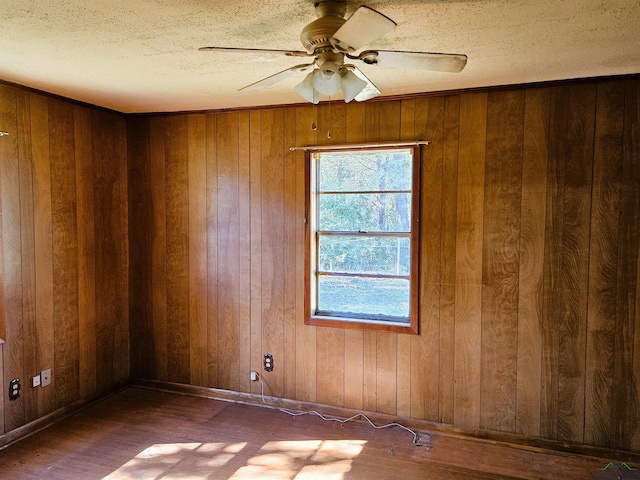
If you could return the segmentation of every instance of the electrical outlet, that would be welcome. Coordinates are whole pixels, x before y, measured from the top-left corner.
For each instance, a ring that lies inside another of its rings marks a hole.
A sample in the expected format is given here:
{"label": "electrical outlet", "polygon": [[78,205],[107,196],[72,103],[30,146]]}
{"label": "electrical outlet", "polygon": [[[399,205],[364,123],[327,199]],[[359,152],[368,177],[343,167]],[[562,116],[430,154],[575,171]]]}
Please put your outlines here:
{"label": "electrical outlet", "polygon": [[273,355],[268,353],[264,355],[264,370],[268,372],[274,371],[273,370]]}
{"label": "electrical outlet", "polygon": [[10,401],[14,401],[18,399],[20,395],[20,379],[14,379],[9,382],[9,399]]}
{"label": "electrical outlet", "polygon": [[45,387],[51,384],[51,369],[47,369],[42,371],[41,372],[41,383],[42,387]]}
{"label": "electrical outlet", "polygon": [[250,373],[250,379],[253,383],[254,382],[258,380],[258,373],[254,370],[253,369]]}
{"label": "electrical outlet", "polygon": [[41,377],[40,375],[36,375],[31,378],[31,386],[35,388],[41,385]]}

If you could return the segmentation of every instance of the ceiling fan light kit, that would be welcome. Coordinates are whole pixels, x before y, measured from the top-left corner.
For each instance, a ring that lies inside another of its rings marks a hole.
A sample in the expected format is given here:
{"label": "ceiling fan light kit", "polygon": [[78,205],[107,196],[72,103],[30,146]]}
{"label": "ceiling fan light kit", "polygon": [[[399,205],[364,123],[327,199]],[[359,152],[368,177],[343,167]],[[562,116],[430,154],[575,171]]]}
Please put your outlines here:
{"label": "ceiling fan light kit", "polygon": [[354,65],[344,63],[345,58],[362,62],[366,65],[399,68],[405,68],[457,73],[465,67],[467,60],[466,55],[460,54],[374,50],[366,50],[357,55],[351,54],[395,29],[396,23],[378,11],[365,6],[359,7],[347,20],[343,19],[346,12],[346,0],[319,0],[314,4],[318,18],[304,27],[300,36],[300,40],[307,51],[219,47],[203,47],[199,49],[209,51],[283,54],[292,57],[313,57],[312,63],[294,66],[244,87],[239,90],[257,90],[268,87],[295,74],[311,70],[295,88],[296,92],[307,101],[317,104],[321,95],[331,97],[342,91],[345,102],[367,100],[380,94],[380,90]]}

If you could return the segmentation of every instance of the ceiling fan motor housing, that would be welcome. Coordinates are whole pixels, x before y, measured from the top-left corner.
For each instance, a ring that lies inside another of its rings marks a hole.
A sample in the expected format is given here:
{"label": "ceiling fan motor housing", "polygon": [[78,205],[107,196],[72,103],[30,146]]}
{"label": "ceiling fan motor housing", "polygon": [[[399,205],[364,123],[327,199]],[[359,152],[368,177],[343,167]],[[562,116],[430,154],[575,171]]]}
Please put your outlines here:
{"label": "ceiling fan motor housing", "polygon": [[346,12],[346,1],[324,0],[315,3],[316,12],[319,18],[305,26],[300,36],[301,41],[303,45],[308,51],[313,52],[320,48],[328,47],[333,50],[330,40],[334,34],[345,22],[344,16]]}

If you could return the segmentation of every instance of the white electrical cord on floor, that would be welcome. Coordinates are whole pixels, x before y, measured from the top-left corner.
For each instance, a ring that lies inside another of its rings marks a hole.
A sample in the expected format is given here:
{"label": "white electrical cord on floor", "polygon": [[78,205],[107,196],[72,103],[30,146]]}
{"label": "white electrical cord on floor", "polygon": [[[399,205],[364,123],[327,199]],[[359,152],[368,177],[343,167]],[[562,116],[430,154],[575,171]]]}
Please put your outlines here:
{"label": "white electrical cord on floor", "polygon": [[[413,445],[417,446],[431,448],[430,437],[427,436],[430,442],[426,443],[420,441],[419,434],[415,431],[404,425],[395,422],[383,425],[376,425],[362,412],[345,419],[334,417],[328,417],[316,411],[305,411],[299,412],[281,408],[276,409],[291,416],[315,415],[326,421],[333,421],[344,424],[345,423],[351,422],[361,417],[369,423],[373,428],[378,429],[388,428],[396,426],[401,428],[409,432],[413,435]],[[264,382],[261,375],[256,373],[257,377],[261,384],[261,397],[264,404],[266,404],[264,393]]]}

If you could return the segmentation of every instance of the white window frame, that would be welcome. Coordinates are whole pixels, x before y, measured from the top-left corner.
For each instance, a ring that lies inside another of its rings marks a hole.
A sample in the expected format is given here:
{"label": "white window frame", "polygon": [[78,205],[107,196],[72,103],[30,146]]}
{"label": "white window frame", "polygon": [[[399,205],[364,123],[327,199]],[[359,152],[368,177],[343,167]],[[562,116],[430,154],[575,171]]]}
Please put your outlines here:
{"label": "white window frame", "polygon": [[[412,172],[410,226],[410,233],[393,232],[390,236],[406,236],[410,238],[409,308],[408,318],[379,317],[368,315],[358,315],[327,312],[320,312],[317,308],[318,274],[318,240],[320,234],[338,234],[336,233],[320,232],[318,228],[318,167],[314,154],[322,154],[322,149],[307,149],[306,154],[306,193],[305,278],[305,324],[309,325],[381,331],[400,333],[418,334],[419,227],[420,183],[420,146],[402,147],[412,152]],[[387,147],[383,148],[350,148],[339,149],[349,154],[368,153],[378,150],[391,150]],[[358,231],[349,234],[358,235]]]}

